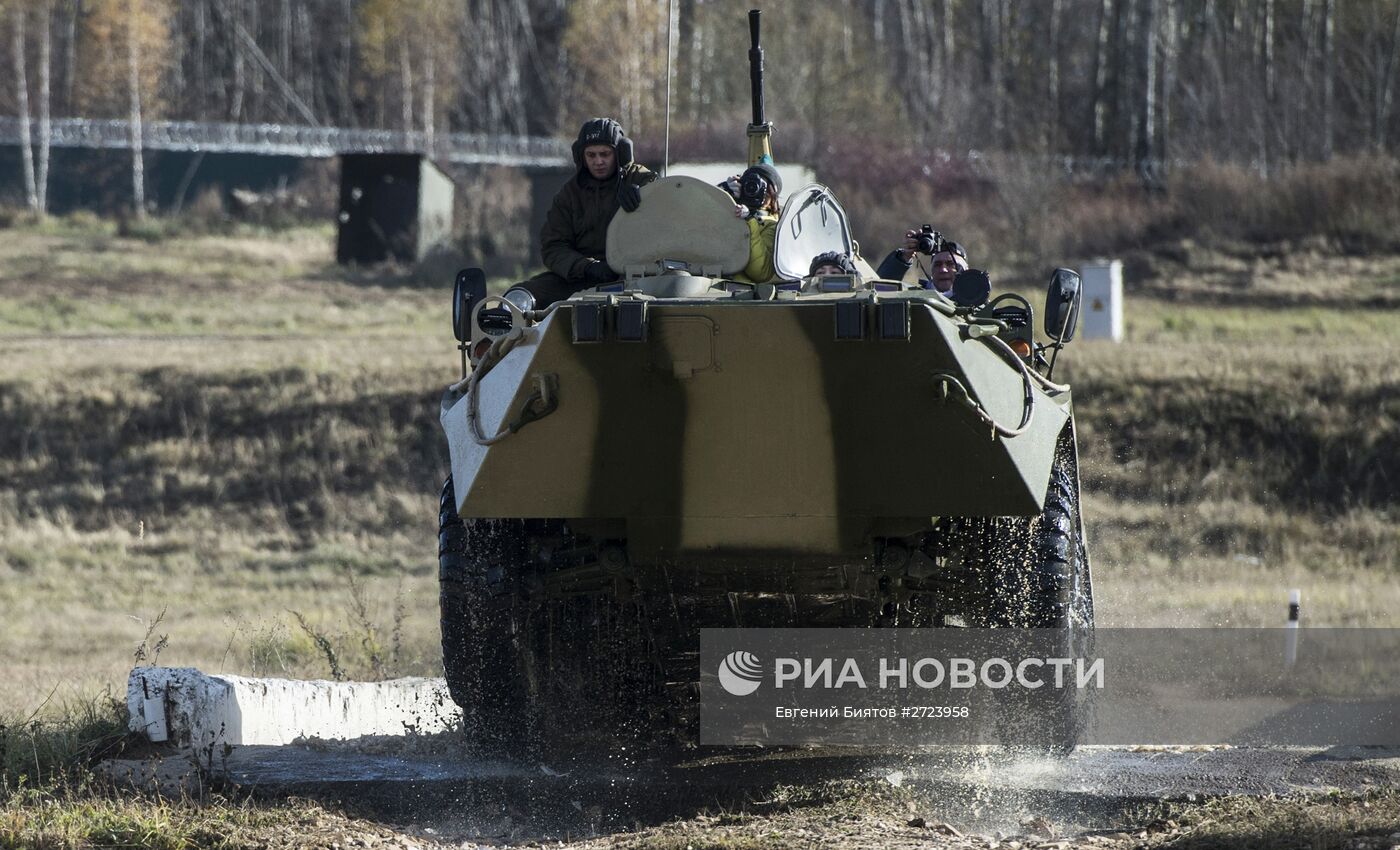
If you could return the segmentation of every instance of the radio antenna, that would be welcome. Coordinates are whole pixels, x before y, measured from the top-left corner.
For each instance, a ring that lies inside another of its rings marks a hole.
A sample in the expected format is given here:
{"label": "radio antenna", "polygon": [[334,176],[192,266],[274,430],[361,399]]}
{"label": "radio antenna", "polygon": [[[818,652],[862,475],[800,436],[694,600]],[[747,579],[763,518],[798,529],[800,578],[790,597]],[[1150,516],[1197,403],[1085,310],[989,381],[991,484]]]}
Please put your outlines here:
{"label": "radio antenna", "polygon": [[673,26],[675,18],[675,0],[668,0],[668,5],[666,67],[666,90],[662,177],[666,176],[669,169],[669,134],[671,115],[672,70],[673,36]]}

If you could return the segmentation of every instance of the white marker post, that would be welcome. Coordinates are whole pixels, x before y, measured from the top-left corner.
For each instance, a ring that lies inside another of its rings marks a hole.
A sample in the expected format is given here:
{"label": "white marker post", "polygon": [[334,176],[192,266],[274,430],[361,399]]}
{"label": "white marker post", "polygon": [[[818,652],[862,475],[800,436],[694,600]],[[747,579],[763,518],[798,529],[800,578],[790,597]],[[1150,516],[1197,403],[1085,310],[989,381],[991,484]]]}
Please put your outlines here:
{"label": "white marker post", "polygon": [[164,742],[168,740],[168,731],[165,710],[163,690],[158,689],[155,697],[151,696],[149,687],[143,676],[142,681],[143,698],[142,715],[148,739],[153,742]]}
{"label": "white marker post", "polygon": [[1082,338],[1087,339],[1107,339],[1121,343],[1124,334],[1123,321],[1122,264],[1120,260],[1097,260],[1083,266],[1082,284],[1083,290],[1081,312]]}
{"label": "white marker post", "polygon": [[1301,593],[1300,589],[1290,589],[1287,619],[1285,626],[1285,665],[1291,667],[1295,665],[1297,657],[1297,648],[1300,611]]}

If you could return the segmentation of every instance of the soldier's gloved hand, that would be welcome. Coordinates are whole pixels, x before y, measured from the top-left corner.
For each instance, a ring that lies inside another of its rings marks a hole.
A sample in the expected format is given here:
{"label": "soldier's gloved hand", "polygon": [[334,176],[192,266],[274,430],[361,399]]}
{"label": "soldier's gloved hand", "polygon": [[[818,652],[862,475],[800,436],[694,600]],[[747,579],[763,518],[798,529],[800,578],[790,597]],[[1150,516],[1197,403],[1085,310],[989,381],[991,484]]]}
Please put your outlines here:
{"label": "soldier's gloved hand", "polygon": [[620,184],[617,191],[617,196],[621,207],[624,211],[629,213],[636,210],[640,206],[641,196],[639,187],[623,181]]}
{"label": "soldier's gloved hand", "polygon": [[611,281],[617,278],[615,274],[606,263],[594,260],[585,270],[583,276],[585,281],[590,285],[594,286],[603,284]]}

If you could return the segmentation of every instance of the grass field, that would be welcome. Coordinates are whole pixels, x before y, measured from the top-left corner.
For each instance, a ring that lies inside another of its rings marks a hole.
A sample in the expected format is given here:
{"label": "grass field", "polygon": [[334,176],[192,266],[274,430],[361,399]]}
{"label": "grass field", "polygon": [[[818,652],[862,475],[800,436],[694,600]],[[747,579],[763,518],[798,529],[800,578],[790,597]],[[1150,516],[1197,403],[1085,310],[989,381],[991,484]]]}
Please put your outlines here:
{"label": "grass field", "polygon": [[[402,833],[296,801],[272,806],[218,799],[175,801],[112,795],[71,769],[119,734],[123,679],[137,659],[231,673],[327,677],[332,671],[319,635],[351,677],[438,673],[434,513],[447,458],[435,418],[437,395],[457,375],[443,286],[414,286],[408,271],[348,271],[332,265],[330,228],[133,240],[100,222],[55,220],[0,231],[0,658],[0,846],[417,846]],[[1126,343],[1076,342],[1062,359],[1060,377],[1074,383],[1099,618],[1101,625],[1275,625],[1281,620],[1288,588],[1303,589],[1307,624],[1400,626],[1400,257],[1202,253],[1188,248],[1130,259]],[[1095,846],[1234,846],[1245,839],[1310,847],[1349,846],[1352,835],[1386,836],[1400,817],[1394,794],[1302,805],[1277,801],[1227,801],[1165,814],[1177,828],[1095,838]],[[639,833],[620,842],[635,847],[775,847],[799,833],[928,846],[929,834],[903,825],[915,801],[856,790],[754,818],[730,812]],[[1039,304],[1039,281],[1012,281],[1030,294]]]}
{"label": "grass field", "polygon": [[[0,242],[0,412],[0,604],[7,624],[0,636],[0,713],[28,713],[53,692],[53,704],[121,686],[136,646],[163,611],[155,636],[167,636],[159,662],[226,672],[326,676],[329,663],[292,611],[327,636],[349,674],[436,672],[435,501],[446,453],[435,422],[436,396],[456,375],[455,351],[447,328],[446,287],[410,287],[405,272],[346,271],[331,264],[329,228],[150,241],[122,238],[104,224],[55,221],[7,230]],[[1100,620],[1103,625],[1273,625],[1281,620],[1289,587],[1303,588],[1307,622],[1318,625],[1400,625],[1400,432],[1400,309],[1395,305],[1400,258],[1236,257],[1187,253],[1197,270],[1166,253],[1128,285],[1126,343],[1077,342],[1064,354],[1061,376],[1074,382]]]}
{"label": "grass field", "polygon": [[295,231],[273,237],[199,238],[152,243],[119,238],[102,225],[70,230],[57,223],[0,240],[0,347],[7,365],[0,389],[6,422],[0,492],[0,607],[8,613],[0,653],[6,659],[0,713],[30,710],[56,687],[55,705],[108,687],[119,690],[147,625],[164,612],[157,635],[169,635],[160,662],[251,674],[329,676],[329,666],[290,611],[330,633],[348,673],[434,673],[437,664],[433,493],[442,465],[429,429],[431,397],[453,377],[453,351],[439,339],[441,300],[436,293],[342,273],[329,260],[330,230]]}

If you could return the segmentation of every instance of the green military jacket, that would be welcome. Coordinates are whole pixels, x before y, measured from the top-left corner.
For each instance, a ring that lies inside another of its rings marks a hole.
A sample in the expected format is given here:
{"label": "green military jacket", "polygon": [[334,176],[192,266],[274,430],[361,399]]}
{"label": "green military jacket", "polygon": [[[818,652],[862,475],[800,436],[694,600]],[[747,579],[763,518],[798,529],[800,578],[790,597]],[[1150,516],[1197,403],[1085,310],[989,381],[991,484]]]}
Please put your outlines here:
{"label": "green military jacket", "polygon": [[555,197],[541,232],[542,260],[549,270],[572,282],[578,282],[592,260],[605,261],[607,228],[620,206],[617,196],[618,180],[623,179],[638,187],[655,180],[657,175],[641,165],[634,163],[605,182],[596,180],[583,169],[567,182]]}

